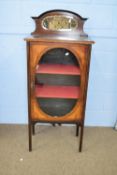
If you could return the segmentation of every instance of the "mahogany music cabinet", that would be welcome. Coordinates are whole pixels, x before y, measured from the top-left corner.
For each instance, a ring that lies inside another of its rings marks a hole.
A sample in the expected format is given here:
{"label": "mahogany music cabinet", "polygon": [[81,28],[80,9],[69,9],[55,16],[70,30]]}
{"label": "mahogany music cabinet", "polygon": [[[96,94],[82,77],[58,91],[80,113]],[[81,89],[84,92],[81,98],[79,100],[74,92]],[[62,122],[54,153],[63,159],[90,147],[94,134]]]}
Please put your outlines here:
{"label": "mahogany music cabinet", "polygon": [[31,37],[24,39],[27,43],[27,62],[28,72],[27,70],[28,78],[28,98],[29,134],[29,151],[32,151],[32,135],[35,131],[35,124],[38,122],[46,122],[52,123],[54,126],[56,123],[60,125],[63,123],[76,124],[76,136],[79,136],[79,128],[80,128],[79,151],[80,153],[82,149],[83,133],[86,101],[89,71],[91,51],[92,44],[95,42],[89,40],[88,36],[83,30],[83,26],[87,18],[83,18],[79,15],[73,12],[64,10],[52,10],[44,13],[37,17],[31,17],[35,20],[36,28]]}

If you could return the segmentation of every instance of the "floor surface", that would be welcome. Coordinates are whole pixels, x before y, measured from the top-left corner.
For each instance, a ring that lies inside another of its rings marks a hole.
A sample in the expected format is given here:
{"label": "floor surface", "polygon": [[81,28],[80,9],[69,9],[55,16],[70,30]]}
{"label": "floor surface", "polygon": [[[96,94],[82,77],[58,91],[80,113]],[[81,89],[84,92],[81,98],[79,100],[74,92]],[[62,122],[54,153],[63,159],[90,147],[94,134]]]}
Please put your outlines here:
{"label": "floor surface", "polygon": [[28,151],[28,131],[26,125],[0,125],[0,175],[117,175],[117,132],[111,128],[86,127],[84,131],[84,136],[83,149],[82,153],[78,153],[78,144],[79,139],[75,135],[75,126],[58,126],[54,127],[50,125],[36,125],[36,134],[33,138],[33,151],[31,152]]}

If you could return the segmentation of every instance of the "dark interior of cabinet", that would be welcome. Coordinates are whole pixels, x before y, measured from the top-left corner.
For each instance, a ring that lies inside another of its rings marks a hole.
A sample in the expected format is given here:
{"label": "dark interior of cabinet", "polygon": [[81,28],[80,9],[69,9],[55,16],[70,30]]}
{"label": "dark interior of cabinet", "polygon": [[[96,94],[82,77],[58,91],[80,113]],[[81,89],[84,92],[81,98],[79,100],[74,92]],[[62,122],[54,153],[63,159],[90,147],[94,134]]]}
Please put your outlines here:
{"label": "dark interior of cabinet", "polygon": [[[68,113],[73,109],[75,105],[78,100],[78,99],[77,95],[75,98],[70,98],[69,94],[71,93],[68,89],[66,93],[68,94],[67,97],[64,98],[58,95],[57,97],[55,96],[54,98],[49,96],[49,98],[44,96],[36,96],[37,102],[42,111],[43,111],[49,115],[53,116],[62,116]],[[64,73],[64,69],[62,70],[63,72],[61,72],[61,68],[60,71],[56,74],[46,72],[48,71],[41,73],[35,73],[35,85],[38,86],[44,87],[44,85],[53,86],[55,86],[59,93],[61,87],[65,86],[67,90],[67,86],[68,87],[80,87],[81,79],[81,78],[78,72],[78,74],[72,74],[72,70],[70,74],[68,73]],[[80,66],[79,65],[78,61],[74,55],[73,53],[66,49],[60,48],[55,48],[57,49],[52,49],[48,51],[43,55],[38,63],[39,69],[41,66],[42,65],[53,65],[54,69],[56,69],[56,66],[59,65],[59,67],[64,66],[70,65],[79,69]],[[49,94],[48,90],[47,88],[47,91]],[[54,89],[53,92],[51,93],[54,93]]]}
{"label": "dark interior of cabinet", "polygon": [[66,49],[62,48],[54,48],[56,49],[52,49],[46,52],[42,57],[40,61],[40,64],[46,64],[44,63],[53,64],[61,64],[70,65],[68,64],[73,65],[79,65],[77,60],[73,53],[70,51]]}
{"label": "dark interior of cabinet", "polygon": [[76,103],[76,100],[74,99],[66,99],[50,98],[37,98],[37,102],[38,102],[40,107],[45,113],[54,117],[64,116],[64,115],[68,113],[72,110]]}
{"label": "dark interior of cabinet", "polygon": [[36,84],[40,84],[41,86],[41,84],[56,85],[71,86],[80,86],[80,76],[72,75],[67,76],[69,75],[60,75],[54,74],[56,75],[50,74],[37,74],[36,77]]}

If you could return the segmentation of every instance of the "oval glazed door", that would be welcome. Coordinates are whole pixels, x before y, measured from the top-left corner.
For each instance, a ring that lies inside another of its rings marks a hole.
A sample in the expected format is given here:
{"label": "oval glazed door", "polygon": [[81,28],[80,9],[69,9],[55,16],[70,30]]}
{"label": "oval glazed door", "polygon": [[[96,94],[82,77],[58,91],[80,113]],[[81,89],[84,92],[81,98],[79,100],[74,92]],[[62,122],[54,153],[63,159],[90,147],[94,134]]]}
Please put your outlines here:
{"label": "oval glazed door", "polygon": [[78,108],[80,96],[81,80],[81,74],[80,65],[78,60],[79,60],[71,51],[65,48],[63,48],[57,47],[59,48],[54,48],[50,49],[44,53],[41,57],[42,58],[38,58],[37,64],[35,68],[35,100],[38,107],[40,113],[41,113],[45,116],[45,120],[63,120],[69,118],[70,120],[69,116],[74,112],[76,105]]}

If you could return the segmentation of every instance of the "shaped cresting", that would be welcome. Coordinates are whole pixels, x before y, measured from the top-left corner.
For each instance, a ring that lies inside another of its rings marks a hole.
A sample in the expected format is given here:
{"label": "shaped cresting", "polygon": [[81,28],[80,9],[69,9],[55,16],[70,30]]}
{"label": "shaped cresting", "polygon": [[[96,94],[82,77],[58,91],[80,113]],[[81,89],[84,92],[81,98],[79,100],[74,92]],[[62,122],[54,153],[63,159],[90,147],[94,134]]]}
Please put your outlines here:
{"label": "shaped cresting", "polygon": [[70,35],[74,35],[86,37],[88,36],[84,31],[83,29],[84,23],[88,18],[84,18],[80,16],[80,15],[70,11],[64,10],[51,10],[53,11],[48,11],[44,13],[37,17],[32,17],[32,18],[35,22],[35,27],[36,25],[35,31],[31,33],[34,36],[53,34],[57,35],[58,33],[59,37],[61,35],[66,35],[66,36]]}

